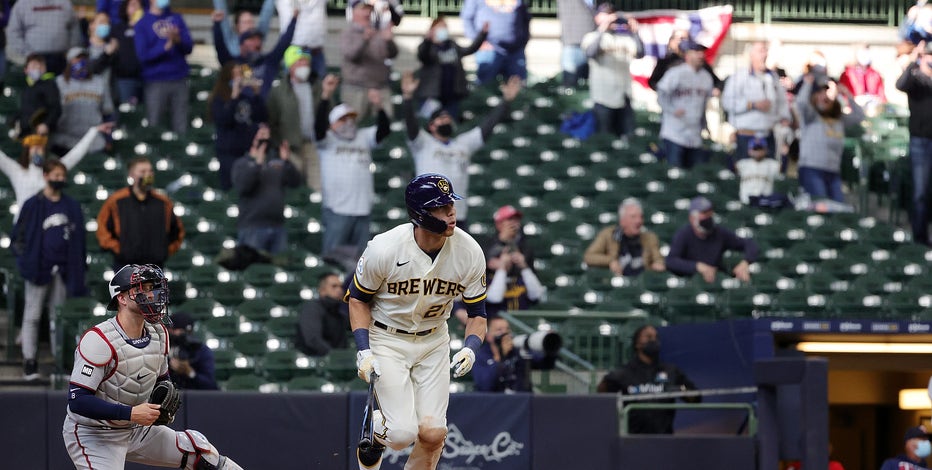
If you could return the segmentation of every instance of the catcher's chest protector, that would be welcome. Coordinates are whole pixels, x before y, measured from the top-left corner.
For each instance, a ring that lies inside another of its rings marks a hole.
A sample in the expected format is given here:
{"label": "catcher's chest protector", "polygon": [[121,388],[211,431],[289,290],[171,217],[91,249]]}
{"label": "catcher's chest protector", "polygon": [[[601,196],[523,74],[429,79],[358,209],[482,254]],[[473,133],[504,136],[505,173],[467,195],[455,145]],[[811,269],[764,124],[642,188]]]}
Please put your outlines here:
{"label": "catcher's chest protector", "polygon": [[[108,367],[109,378],[101,382],[96,395],[106,401],[133,406],[147,402],[149,395],[157,380],[159,372],[166,362],[166,337],[164,328],[160,325],[145,324],[145,328],[151,338],[148,345],[140,349],[127,340],[113,318],[99,326],[107,341],[113,348],[116,354],[114,359]],[[113,424],[121,424],[124,422],[114,421]]]}

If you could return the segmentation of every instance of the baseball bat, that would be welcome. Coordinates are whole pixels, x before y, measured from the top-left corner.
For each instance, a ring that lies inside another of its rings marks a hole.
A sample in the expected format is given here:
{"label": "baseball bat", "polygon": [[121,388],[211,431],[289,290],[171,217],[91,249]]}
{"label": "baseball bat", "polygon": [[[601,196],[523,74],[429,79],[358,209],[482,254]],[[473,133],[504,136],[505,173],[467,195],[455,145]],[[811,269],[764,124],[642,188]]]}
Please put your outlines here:
{"label": "baseball bat", "polygon": [[374,371],[370,374],[370,378],[367,395],[366,406],[364,413],[360,438],[358,446],[361,450],[368,450],[373,444],[373,415],[375,399],[375,384],[379,377]]}

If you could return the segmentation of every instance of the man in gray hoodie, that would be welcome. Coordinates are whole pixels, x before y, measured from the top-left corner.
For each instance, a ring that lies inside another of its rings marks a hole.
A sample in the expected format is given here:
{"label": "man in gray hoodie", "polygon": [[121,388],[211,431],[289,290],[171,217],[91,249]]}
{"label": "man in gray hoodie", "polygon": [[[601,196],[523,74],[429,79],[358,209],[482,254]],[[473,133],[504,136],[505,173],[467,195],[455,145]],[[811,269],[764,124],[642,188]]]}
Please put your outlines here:
{"label": "man in gray hoodie", "polygon": [[47,70],[57,75],[65,69],[65,54],[71,46],[79,43],[79,31],[72,4],[69,0],[20,0],[12,7],[10,20],[7,30],[10,50],[23,57],[33,53],[41,54],[46,60]]}

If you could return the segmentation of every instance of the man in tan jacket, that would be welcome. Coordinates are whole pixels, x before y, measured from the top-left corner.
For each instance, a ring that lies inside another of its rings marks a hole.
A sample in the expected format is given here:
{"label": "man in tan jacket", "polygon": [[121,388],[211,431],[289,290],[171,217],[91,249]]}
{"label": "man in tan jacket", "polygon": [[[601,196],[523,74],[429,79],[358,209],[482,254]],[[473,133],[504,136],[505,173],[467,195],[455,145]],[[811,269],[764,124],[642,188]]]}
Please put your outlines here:
{"label": "man in tan jacket", "polygon": [[584,262],[591,267],[608,267],[615,275],[634,276],[638,275],[646,269],[653,271],[665,271],[664,259],[660,254],[658,237],[653,233],[643,229],[643,210],[639,200],[629,197],[620,204],[618,210],[619,220],[617,226],[603,228],[584,253]]}

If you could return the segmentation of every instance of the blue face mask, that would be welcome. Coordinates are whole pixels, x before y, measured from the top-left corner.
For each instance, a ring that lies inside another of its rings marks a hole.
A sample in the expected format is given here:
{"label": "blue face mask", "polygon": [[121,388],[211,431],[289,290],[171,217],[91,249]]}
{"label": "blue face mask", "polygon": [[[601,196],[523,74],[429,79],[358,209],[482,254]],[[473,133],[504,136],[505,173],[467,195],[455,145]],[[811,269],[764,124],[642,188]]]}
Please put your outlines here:
{"label": "blue face mask", "polygon": [[83,80],[89,78],[88,67],[88,63],[86,59],[81,59],[70,66],[71,77],[78,80]]}
{"label": "blue face mask", "polygon": [[96,26],[95,32],[99,38],[107,38],[110,33],[110,24],[100,24]]}
{"label": "blue face mask", "polygon": [[932,452],[932,443],[927,440],[923,440],[918,442],[915,452],[917,456],[923,459],[927,458]]}
{"label": "blue face mask", "polygon": [[159,9],[165,9],[169,7],[170,5],[170,0],[156,0],[156,4]]}
{"label": "blue face mask", "polygon": [[44,156],[41,154],[37,154],[32,157],[32,164],[38,167],[42,167],[42,166],[44,162]]}

